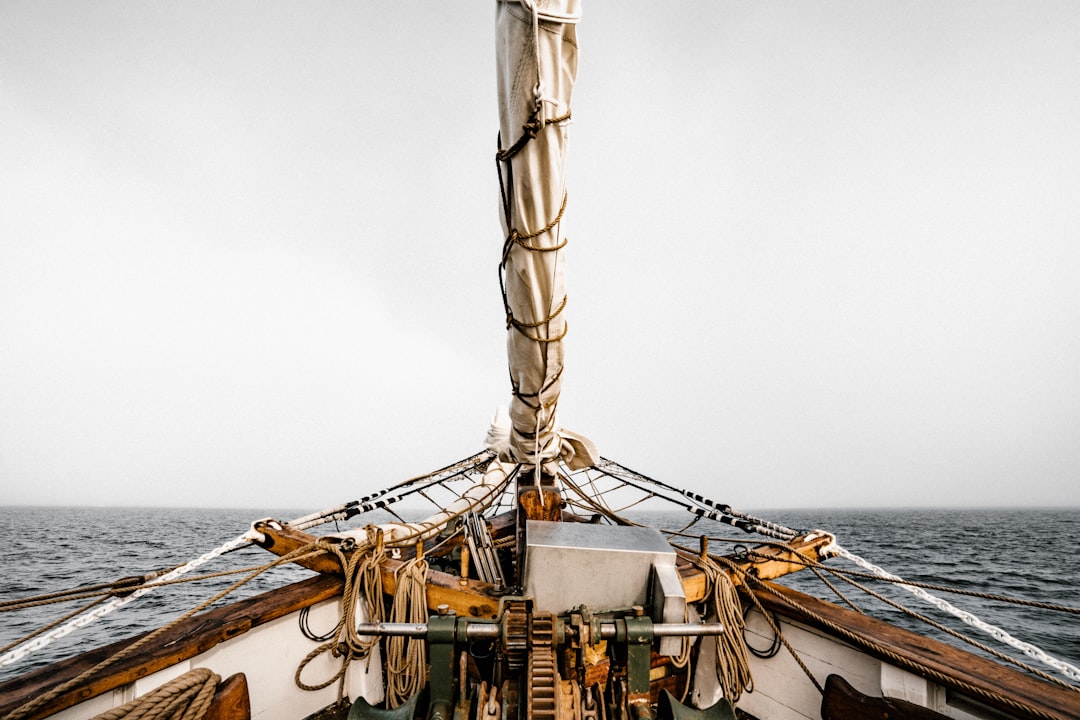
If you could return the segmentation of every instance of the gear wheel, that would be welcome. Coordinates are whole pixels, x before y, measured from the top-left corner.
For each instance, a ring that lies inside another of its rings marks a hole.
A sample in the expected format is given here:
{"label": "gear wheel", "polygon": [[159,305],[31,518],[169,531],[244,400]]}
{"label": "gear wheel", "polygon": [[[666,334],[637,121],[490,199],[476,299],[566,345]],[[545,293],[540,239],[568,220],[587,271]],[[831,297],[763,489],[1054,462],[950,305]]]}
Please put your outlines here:
{"label": "gear wheel", "polygon": [[526,720],[556,720],[559,713],[559,682],[554,639],[556,619],[553,613],[535,612],[530,619],[528,666],[526,677]]}
{"label": "gear wheel", "polygon": [[530,603],[524,600],[514,600],[506,603],[503,616],[502,652],[506,660],[508,669],[513,672],[520,671],[526,667],[529,653],[529,629]]}

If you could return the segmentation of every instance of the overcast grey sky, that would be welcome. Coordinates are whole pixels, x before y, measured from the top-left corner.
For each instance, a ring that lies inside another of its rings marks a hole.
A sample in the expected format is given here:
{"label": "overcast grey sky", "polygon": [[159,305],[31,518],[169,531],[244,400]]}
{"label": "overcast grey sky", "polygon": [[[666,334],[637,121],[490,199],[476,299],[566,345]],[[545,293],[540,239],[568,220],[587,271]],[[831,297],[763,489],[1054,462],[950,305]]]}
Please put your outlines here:
{"label": "overcast grey sky", "polygon": [[[1080,505],[1080,4],[1073,2],[592,2],[585,3],[569,162],[569,326],[561,423],[594,439],[607,458],[738,507],[929,505]],[[494,156],[496,115],[492,2],[169,2],[0,1],[0,503],[323,508],[478,451],[492,411],[509,398],[497,265],[501,244]]]}

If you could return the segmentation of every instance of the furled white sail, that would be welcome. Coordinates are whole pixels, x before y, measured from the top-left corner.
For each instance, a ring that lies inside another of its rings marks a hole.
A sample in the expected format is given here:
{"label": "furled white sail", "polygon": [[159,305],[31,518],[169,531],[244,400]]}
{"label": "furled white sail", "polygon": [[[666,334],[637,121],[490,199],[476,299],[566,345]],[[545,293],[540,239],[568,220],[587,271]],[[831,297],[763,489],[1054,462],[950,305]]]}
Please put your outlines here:
{"label": "furled white sail", "polygon": [[505,241],[501,270],[507,325],[508,360],[513,393],[510,408],[511,429],[508,447],[500,453],[504,461],[551,467],[562,451],[556,416],[564,357],[563,340],[566,334],[565,238],[561,220],[566,205],[565,158],[571,99],[577,68],[576,24],[579,13],[579,0],[499,0],[496,23],[500,126],[499,166]]}

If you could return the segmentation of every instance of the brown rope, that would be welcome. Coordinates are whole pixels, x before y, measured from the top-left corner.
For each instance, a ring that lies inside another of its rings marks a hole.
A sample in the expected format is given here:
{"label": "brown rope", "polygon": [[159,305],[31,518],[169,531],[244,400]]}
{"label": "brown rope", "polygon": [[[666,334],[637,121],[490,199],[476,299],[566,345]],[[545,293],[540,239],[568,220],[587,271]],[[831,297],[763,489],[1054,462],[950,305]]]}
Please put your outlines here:
{"label": "brown rope", "polygon": [[[567,244],[567,240],[563,239],[558,245],[550,247],[535,246],[524,241],[538,237],[552,230],[561,220],[565,212],[568,201],[568,194],[564,190],[562,203],[556,216],[542,228],[530,233],[521,233],[518,229],[511,227],[504,244],[500,266],[500,269],[504,268],[515,243],[527,250],[537,252],[553,252],[563,249]],[[509,208],[507,208],[506,217],[508,227],[510,223],[510,217]]]}
{"label": "brown rope", "polygon": [[532,323],[524,323],[515,319],[511,312],[507,317],[507,328],[513,327],[528,339],[541,344],[558,342],[565,338],[568,331],[568,324],[564,321],[561,333],[554,337],[544,338],[529,333],[528,329],[536,329],[546,325],[553,321],[565,310],[567,303],[567,298],[565,295],[558,308],[554,311],[545,319]]}
{"label": "brown rope", "polygon": [[[98,603],[108,597],[128,595],[142,587],[148,582],[164,573],[153,573],[141,578],[131,578],[129,583],[120,582],[80,588],[10,601],[6,605],[0,606],[0,612],[14,611],[60,603],[98,597]],[[263,566],[250,566],[241,568],[175,578],[171,580],[155,582],[153,588],[159,588],[179,584],[190,583],[251,572]],[[19,644],[39,633],[36,632],[15,643]]]}
{"label": "brown rope", "polygon": [[[381,622],[385,620],[385,606],[382,601],[383,592],[381,567],[386,557],[382,531],[369,525],[367,539],[355,548],[346,546],[329,538],[320,538],[316,544],[338,558],[345,576],[345,583],[341,597],[341,610],[333,638],[315,648],[300,662],[293,679],[299,688],[306,691],[315,691],[327,687],[343,677],[353,659],[370,659],[372,650],[378,645],[378,637],[359,636],[356,632],[356,609],[359,602],[364,602],[367,622]],[[341,666],[330,678],[313,685],[303,682],[301,675],[312,660],[327,652],[333,656],[342,658]]]}
{"label": "brown rope", "polygon": [[13,648],[22,644],[35,637],[49,631],[65,622],[102,603],[106,598],[100,597],[85,605],[84,605],[52,622],[25,635],[0,648],[0,653],[4,653]]}
{"label": "brown rope", "polygon": [[[865,572],[827,566],[819,563],[821,568],[836,576],[846,576],[857,577],[895,584],[901,584],[919,588],[1023,606],[1072,614],[1080,614],[1080,608],[1045,602],[957,588],[938,584],[922,582],[906,579],[894,579]],[[804,562],[789,560],[791,562],[813,568],[813,561],[806,560],[804,556]],[[750,549],[747,554],[767,557]],[[765,543],[771,545],[775,543]],[[780,546],[784,544],[774,544]]]}
{"label": "brown rope", "polygon": [[123,705],[95,716],[92,720],[140,720],[144,718],[156,720],[198,720],[204,717],[212,702],[218,684],[221,680],[220,676],[205,668],[196,668],[133,700]]}
{"label": "brown rope", "polygon": [[[774,621],[761,605],[759,601],[753,593],[749,593],[750,599],[768,623],[777,637],[787,649],[794,660],[804,672],[819,693],[824,694],[824,690],[822,686],[806,665],[799,654],[789,643],[781,631],[778,621]],[[720,556],[707,555],[707,559],[724,566],[732,575],[736,574],[740,575],[744,585],[757,580],[730,559]]]}
{"label": "brown rope", "polygon": [[562,204],[555,218],[553,219],[542,228],[533,232],[522,234],[516,229],[511,229],[506,243],[516,243],[528,250],[540,252],[549,252],[558,250],[566,245],[565,239],[560,245],[552,247],[540,247],[532,246],[524,241],[530,240],[546,233],[553,229],[561,220],[565,212],[568,202],[568,194],[564,189]]}
{"label": "brown rope", "polygon": [[715,637],[715,661],[716,677],[722,688],[724,697],[735,703],[745,690],[753,691],[753,681],[743,631],[745,627],[742,610],[735,587],[729,575],[718,565],[705,556],[697,556],[692,560],[703,569],[711,587],[713,610],[717,619],[724,627],[724,634]]}
{"label": "brown rope", "polygon": [[537,136],[542,128],[548,125],[562,123],[571,119],[572,114],[569,110],[562,116],[547,119],[542,123],[536,119],[535,109],[529,121],[522,126],[522,133],[512,146],[505,149],[499,148],[496,154],[497,161],[505,162],[515,156],[526,144]]}
{"label": "brown rope", "polygon": [[[385,667],[387,708],[399,707],[423,687],[428,678],[426,642],[420,638],[408,638],[401,636],[387,638]],[[397,583],[390,618],[390,622],[425,623],[429,620],[426,593],[426,576],[428,565],[421,553],[400,567],[395,574]]]}
{"label": "brown rope", "polygon": [[[973,638],[950,628],[939,622],[900,603],[890,599],[868,587],[841,574],[837,576],[854,587],[905,614],[957,639],[969,644],[1005,662],[1016,666],[1046,681],[1069,689],[1080,690],[1075,686],[1059,678],[1055,677]],[[802,555],[793,549],[795,553],[807,560],[811,569],[816,570],[812,559]],[[830,571],[834,570],[817,562],[817,567]],[[843,598],[837,589],[833,588],[838,595]],[[832,588],[832,584],[826,583]]]}

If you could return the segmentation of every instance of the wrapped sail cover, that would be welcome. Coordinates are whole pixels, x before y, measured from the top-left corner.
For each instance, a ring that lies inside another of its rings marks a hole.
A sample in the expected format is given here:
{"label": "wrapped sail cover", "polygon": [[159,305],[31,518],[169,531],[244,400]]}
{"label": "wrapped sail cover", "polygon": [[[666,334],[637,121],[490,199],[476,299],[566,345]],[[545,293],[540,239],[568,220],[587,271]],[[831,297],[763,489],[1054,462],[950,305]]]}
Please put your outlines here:
{"label": "wrapped sail cover", "polygon": [[565,161],[571,97],[577,70],[576,20],[580,4],[574,0],[533,0],[529,2],[498,2],[496,26],[500,122],[499,167],[505,239],[501,269],[507,324],[508,361],[513,393],[510,407],[511,433],[505,461],[549,466],[561,453],[556,417],[564,355],[563,340],[566,334],[565,239],[561,221],[566,202]]}

